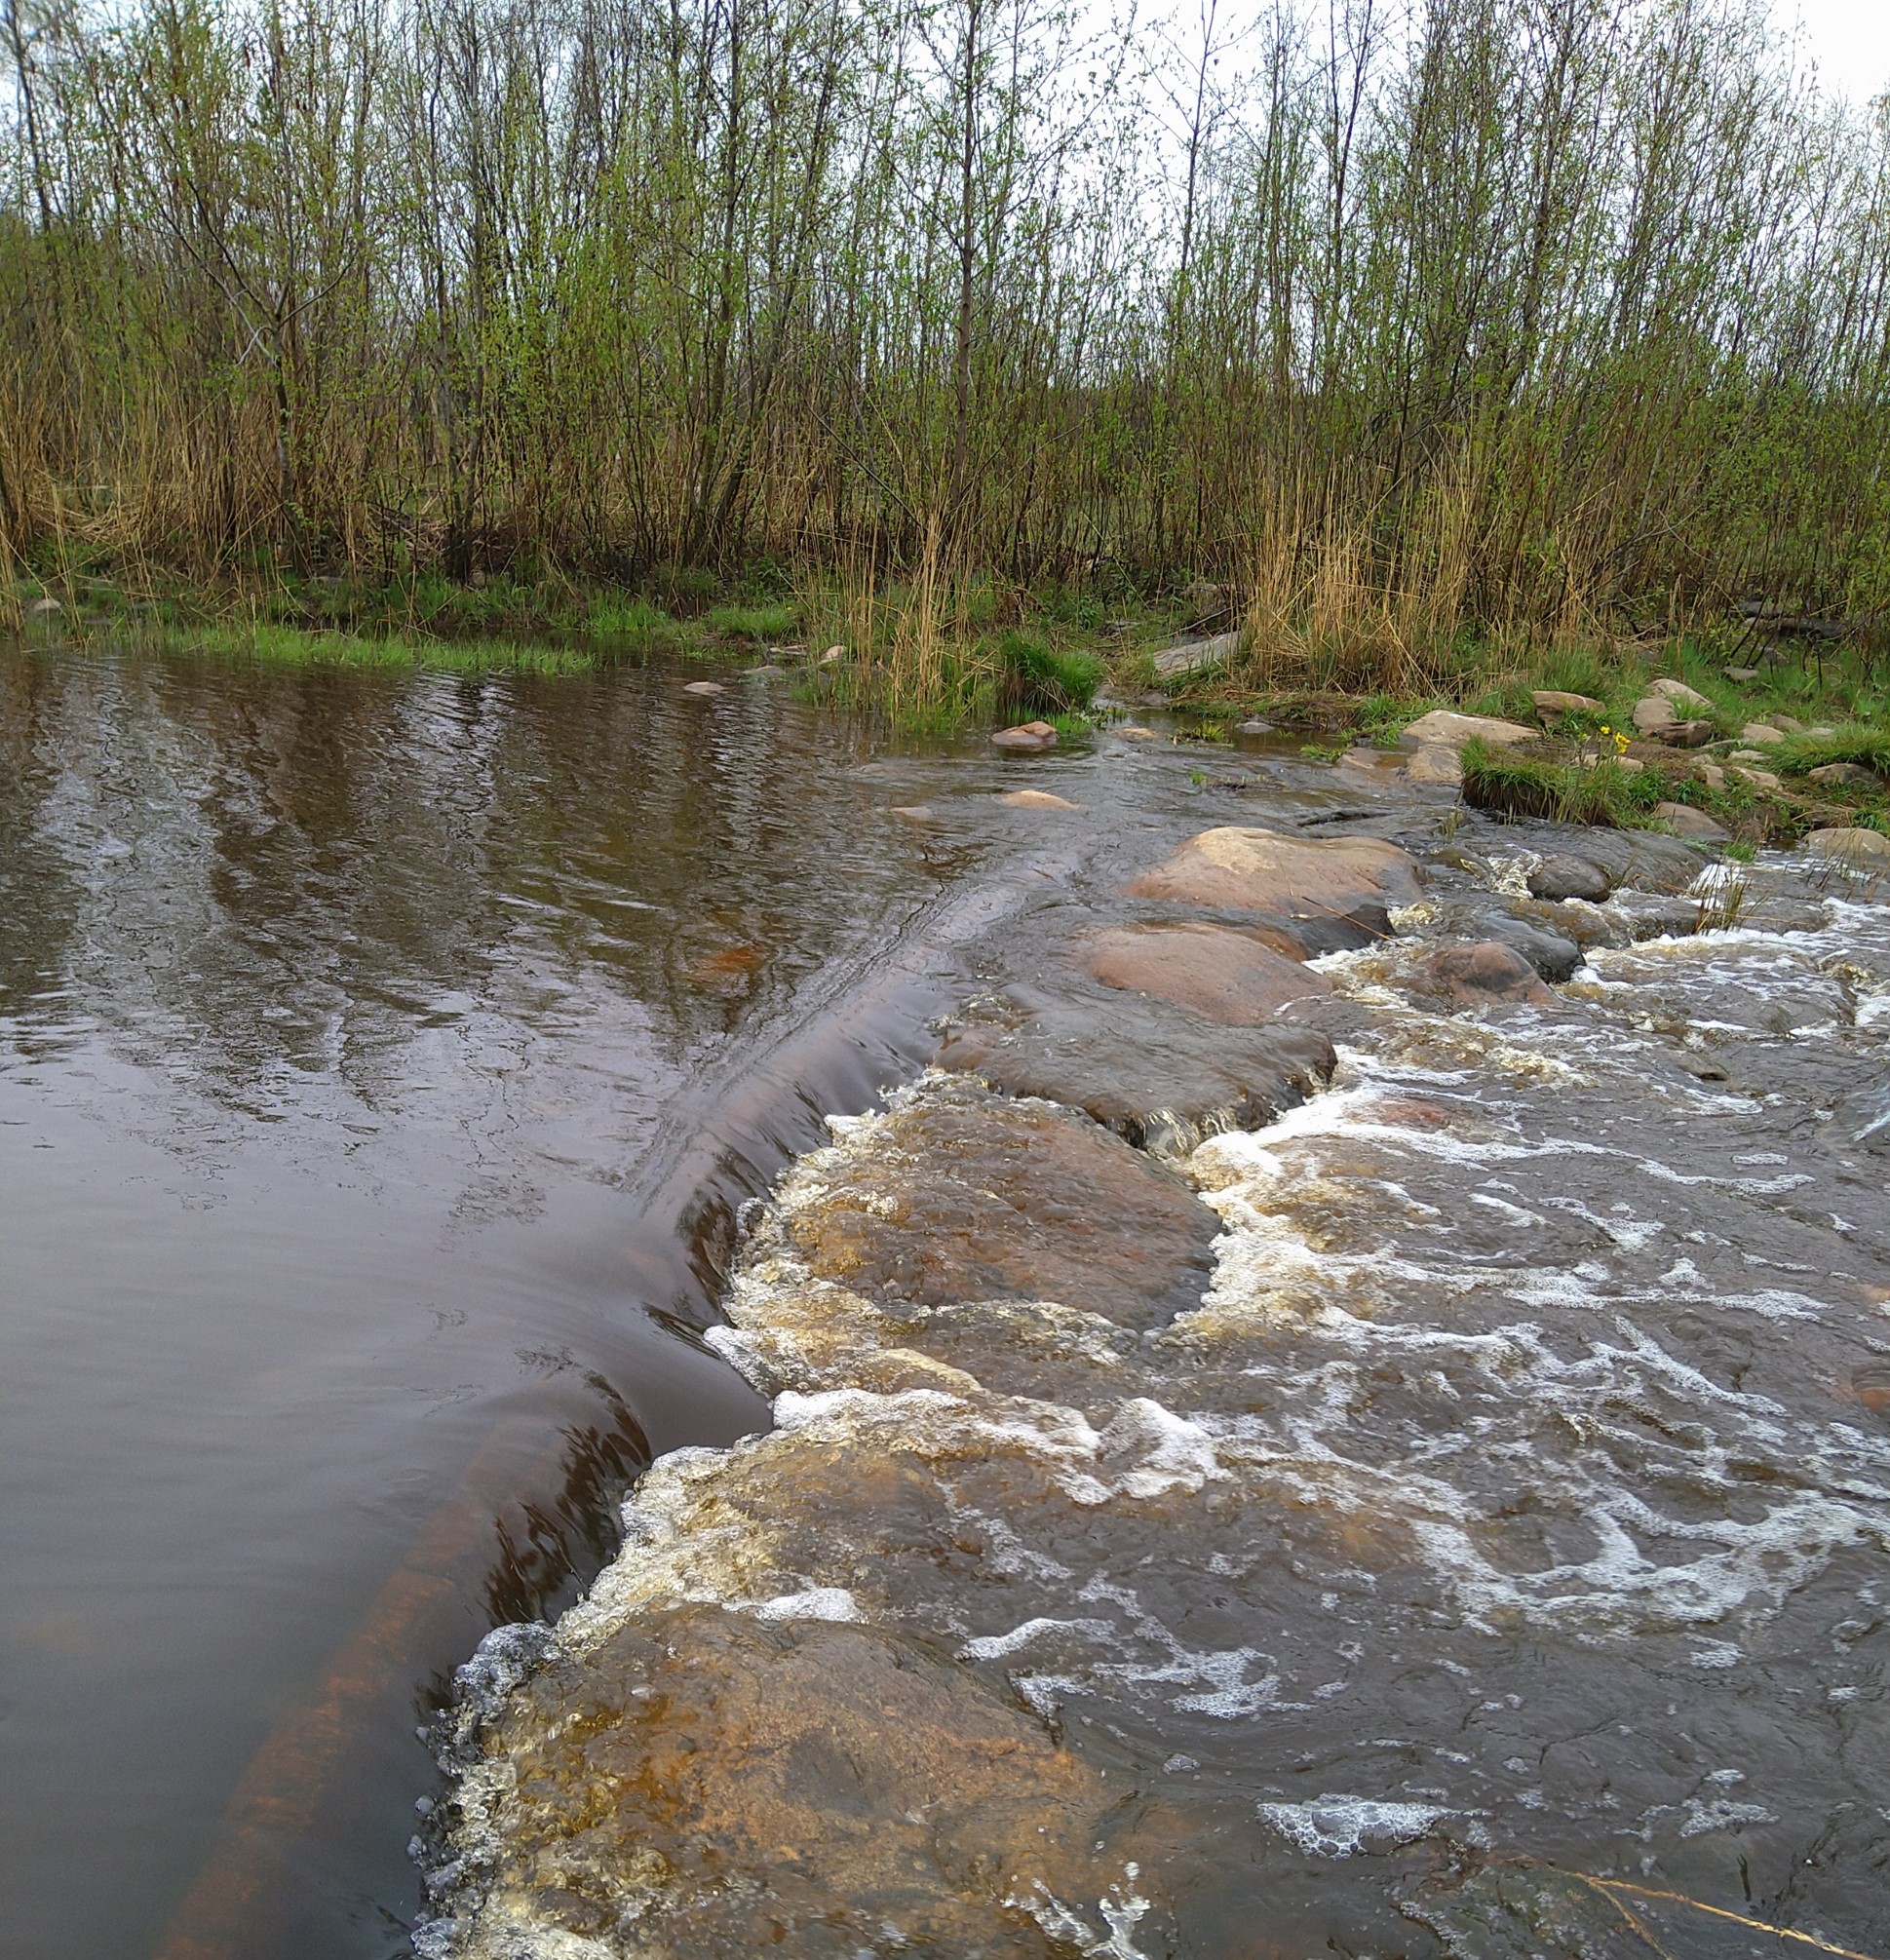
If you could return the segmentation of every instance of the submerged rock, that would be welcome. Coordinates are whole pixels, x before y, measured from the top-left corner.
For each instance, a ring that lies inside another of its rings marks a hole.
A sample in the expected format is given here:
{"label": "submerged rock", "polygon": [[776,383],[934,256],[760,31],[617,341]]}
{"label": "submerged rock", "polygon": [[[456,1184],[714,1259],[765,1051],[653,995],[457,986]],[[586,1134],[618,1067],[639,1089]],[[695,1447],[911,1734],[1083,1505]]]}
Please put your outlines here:
{"label": "submerged rock", "polygon": [[[1573,934],[1491,903],[1470,901],[1454,901],[1422,907],[1417,916],[1400,921],[1400,932],[1418,931],[1426,936],[1501,942],[1521,954],[1543,980],[1558,982],[1566,980],[1583,962],[1583,947]],[[1604,924],[1599,924],[1593,935],[1600,942],[1607,937]],[[1587,919],[1599,921],[1600,914],[1590,914]]]}
{"label": "submerged rock", "polygon": [[1097,935],[1084,945],[1085,971],[1105,986],[1154,995],[1228,1026],[1254,1026],[1270,1019],[1291,1000],[1331,991],[1331,982],[1295,960],[1241,932],[1205,923],[1178,923],[1113,929]]}
{"label": "submerged rock", "polygon": [[1413,993],[1452,1008],[1473,1009],[1499,1003],[1546,1003],[1554,998],[1531,963],[1514,947],[1493,940],[1472,945],[1445,947],[1420,959],[1408,980]]}
{"label": "submerged rock", "polygon": [[1054,793],[1035,789],[1020,789],[1003,794],[999,799],[1004,804],[1013,808],[1072,811],[1080,806]]}
{"label": "submerged rock", "polygon": [[416,1949],[483,1960],[544,1955],[729,1954],[772,1948],[817,1960],[885,1951],[890,1928],[901,1951],[1002,1960],[1048,1960],[1075,1950],[1038,1923],[1046,1900],[1090,1902],[1109,1887],[1090,1849],[1115,1833],[1123,1791],[1064,1749],[1022,1704],[933,1642],[823,1618],[815,1611],[770,1618],[693,1603],[640,1615],[582,1656],[560,1656],[521,1689],[483,1746],[488,1778],[505,1792],[503,1831],[485,1840],[482,1868],[455,1870],[454,1920],[417,1937]]}
{"label": "submerged rock", "polygon": [[1179,1176],[1072,1110],[996,1098],[959,1081],[893,1111],[881,1122],[872,1152],[852,1157],[823,1184],[822,1202],[796,1208],[783,1223],[787,1238],[814,1277],[841,1283],[868,1299],[933,1305],[975,1300],[1053,1300],[1123,1325],[1152,1326],[1196,1303],[1211,1269],[1215,1218]]}
{"label": "submerged rock", "polygon": [[1289,1024],[1238,1029],[1216,1026],[1152,998],[1130,1002],[1117,994],[1118,1008],[1079,999],[1000,1002],[1000,1016],[952,1029],[935,1057],[941,1068],[973,1075],[1006,1095],[1046,1098],[1079,1109],[1136,1145],[1176,1158],[1215,1132],[1258,1127],[1304,1100],[1336,1065],[1331,1038],[1315,1029]]}
{"label": "submerged rock", "polygon": [[1309,840],[1255,826],[1227,826],[1205,831],[1188,840],[1163,865],[1135,878],[1125,889],[1132,896],[1305,920],[1344,921],[1373,936],[1388,930],[1388,907],[1413,902],[1421,892],[1421,874],[1415,861],[1400,847],[1380,839],[1354,837]]}
{"label": "submerged rock", "polygon": [[719,696],[724,690],[723,685],[714,681],[700,680],[685,683],[682,688],[682,693],[703,697]]}

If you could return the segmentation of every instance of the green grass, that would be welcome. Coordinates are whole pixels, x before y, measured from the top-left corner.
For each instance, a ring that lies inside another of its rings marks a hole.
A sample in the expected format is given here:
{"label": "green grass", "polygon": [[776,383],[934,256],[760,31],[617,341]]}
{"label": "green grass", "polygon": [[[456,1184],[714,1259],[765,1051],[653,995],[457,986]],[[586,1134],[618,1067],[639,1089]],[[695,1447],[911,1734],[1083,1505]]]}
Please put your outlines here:
{"label": "green grass", "polygon": [[791,637],[794,629],[793,605],[784,602],[753,604],[726,603],[713,607],[705,616],[704,625],[711,632],[724,637],[760,642],[785,640]]}
{"label": "green grass", "polygon": [[1671,794],[1665,776],[1651,769],[1632,774],[1605,760],[1591,769],[1573,761],[1524,756],[1473,739],[1462,750],[1464,801],[1498,816],[1617,827],[1645,827],[1653,822],[1653,806]]}
{"label": "green grass", "polygon": [[1795,734],[1768,751],[1782,773],[1800,775],[1828,764],[1850,762],[1890,777],[1890,727],[1854,723],[1834,728],[1830,735]]}
{"label": "green grass", "polygon": [[671,647],[680,644],[685,631],[671,615],[642,596],[628,598],[612,595],[600,595],[593,598],[587,610],[584,631],[591,638],[644,647]]}
{"label": "green grass", "polygon": [[561,674],[591,671],[598,661],[587,651],[503,640],[452,641],[395,635],[367,635],[259,623],[252,625],[216,624],[168,632],[164,637],[171,646],[225,659],[248,659],[273,666],[330,667],[391,671],[428,670],[465,673],[503,672]]}
{"label": "green grass", "polygon": [[1087,708],[1103,676],[1103,661],[1092,652],[1057,650],[1038,637],[1017,630],[1004,634],[997,648],[1000,670],[999,694],[1007,710],[1033,710],[1054,715]]}

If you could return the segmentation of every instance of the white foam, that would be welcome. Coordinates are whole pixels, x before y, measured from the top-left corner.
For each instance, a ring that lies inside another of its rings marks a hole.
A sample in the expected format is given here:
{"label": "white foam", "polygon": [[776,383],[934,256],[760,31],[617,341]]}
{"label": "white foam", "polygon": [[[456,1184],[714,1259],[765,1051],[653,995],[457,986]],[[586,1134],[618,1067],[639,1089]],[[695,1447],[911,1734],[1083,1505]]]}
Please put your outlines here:
{"label": "white foam", "polygon": [[1306,1856],[1340,1858],[1352,1856],[1365,1848],[1368,1838],[1385,1841],[1389,1847],[1407,1844],[1425,1834],[1451,1812],[1437,1805],[1382,1801],[1342,1794],[1325,1794],[1312,1801],[1298,1804],[1264,1802],[1256,1806],[1259,1815]]}
{"label": "white foam", "polygon": [[857,1623],[866,1618],[852,1593],[846,1589],[830,1587],[813,1587],[793,1594],[776,1595],[754,1607],[756,1617],[774,1623],[801,1620],[815,1620],[838,1623]]}

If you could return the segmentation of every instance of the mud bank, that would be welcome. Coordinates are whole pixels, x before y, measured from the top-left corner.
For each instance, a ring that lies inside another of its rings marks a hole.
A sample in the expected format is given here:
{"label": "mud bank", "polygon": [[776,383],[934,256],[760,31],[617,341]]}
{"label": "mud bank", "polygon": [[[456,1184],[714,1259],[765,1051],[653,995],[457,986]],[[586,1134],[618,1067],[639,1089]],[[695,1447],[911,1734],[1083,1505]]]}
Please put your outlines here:
{"label": "mud bank", "polygon": [[[1885,1551],[1890,1551],[1890,918],[1868,880],[1792,860],[1730,867],[1677,840],[1462,822],[1448,803],[1378,788],[1350,805],[1284,762],[1188,802],[1176,773],[1146,779],[1160,808],[1092,826],[1081,868],[979,944],[933,1065],[794,1166],[745,1233],[713,1343],[774,1405],[769,1434],[660,1459],[627,1504],[625,1551],[558,1626],[501,1629],[468,1667],[442,1748],[451,1792],[422,1837],[433,1915],[414,1940],[423,1960],[715,1955],[763,1945],[799,1955],[1752,1954],[1890,1946]],[[1538,898],[1577,859],[1588,899]]]}

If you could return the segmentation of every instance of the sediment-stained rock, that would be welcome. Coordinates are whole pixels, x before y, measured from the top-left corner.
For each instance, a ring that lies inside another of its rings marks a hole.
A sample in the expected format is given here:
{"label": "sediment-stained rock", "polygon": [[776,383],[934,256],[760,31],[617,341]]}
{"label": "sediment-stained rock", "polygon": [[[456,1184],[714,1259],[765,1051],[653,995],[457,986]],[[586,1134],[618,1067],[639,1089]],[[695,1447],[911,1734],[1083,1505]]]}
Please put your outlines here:
{"label": "sediment-stained rock", "polygon": [[874,1150],[844,1159],[822,1182],[820,1203],[797,1206],[786,1222],[788,1237],[813,1277],[839,1282],[874,1301],[924,1304],[1003,1299],[1050,1300],[1133,1326],[1164,1322],[1197,1301],[1210,1270],[1216,1219],[1179,1176],[1084,1117],[1044,1102],[1005,1100],[958,1080],[894,1109],[883,1121]]}
{"label": "sediment-stained rock", "polygon": [[1475,945],[1446,947],[1419,960],[1409,979],[1413,993],[1452,1008],[1471,1009],[1501,1003],[1542,1003],[1554,999],[1532,964],[1516,948],[1492,940]]}
{"label": "sediment-stained rock", "polygon": [[1351,837],[1310,840],[1256,826],[1225,826],[1202,832],[1185,842],[1165,864],[1137,877],[1125,888],[1130,896],[1300,919],[1342,920],[1379,934],[1386,929],[1388,907],[1413,902],[1421,893],[1421,874],[1415,861],[1398,846],[1376,838]]}
{"label": "sediment-stained rock", "polygon": [[1083,944],[1084,969],[1104,986],[1154,995],[1224,1025],[1252,1027],[1272,1019],[1283,1006],[1295,999],[1330,992],[1331,982],[1299,962],[1239,931],[1204,923],[1185,922],[1105,930]]}
{"label": "sediment-stained rock", "polygon": [[1021,1002],[1012,997],[990,1016],[951,1030],[936,1057],[939,1067],[971,1075],[1007,1095],[1044,1098],[1082,1110],[1137,1146],[1178,1159],[1205,1136],[1226,1129],[1255,1127],[1297,1105],[1331,1075],[1335,1059],[1331,1039],[1312,1028],[1278,1023],[1264,1028],[1221,1028],[1149,997],[1111,1012],[1076,998]]}
{"label": "sediment-stained rock", "polygon": [[771,1947],[814,1960],[883,1951],[894,1928],[900,1952],[964,1960],[1050,1960],[1086,1949],[1033,1917],[1093,1924],[1123,1873],[1091,1849],[1118,1835],[1122,1794],[1102,1772],[1057,1745],[1040,1719],[943,1648],[894,1633],[795,1615],[769,1620],[702,1603],[657,1610],[621,1626],[590,1652],[559,1659],[523,1686],[486,1745],[486,1785],[506,1807],[472,1935],[452,1950],[473,1960],[530,1953],[598,1960],[617,1955],[731,1954]]}

